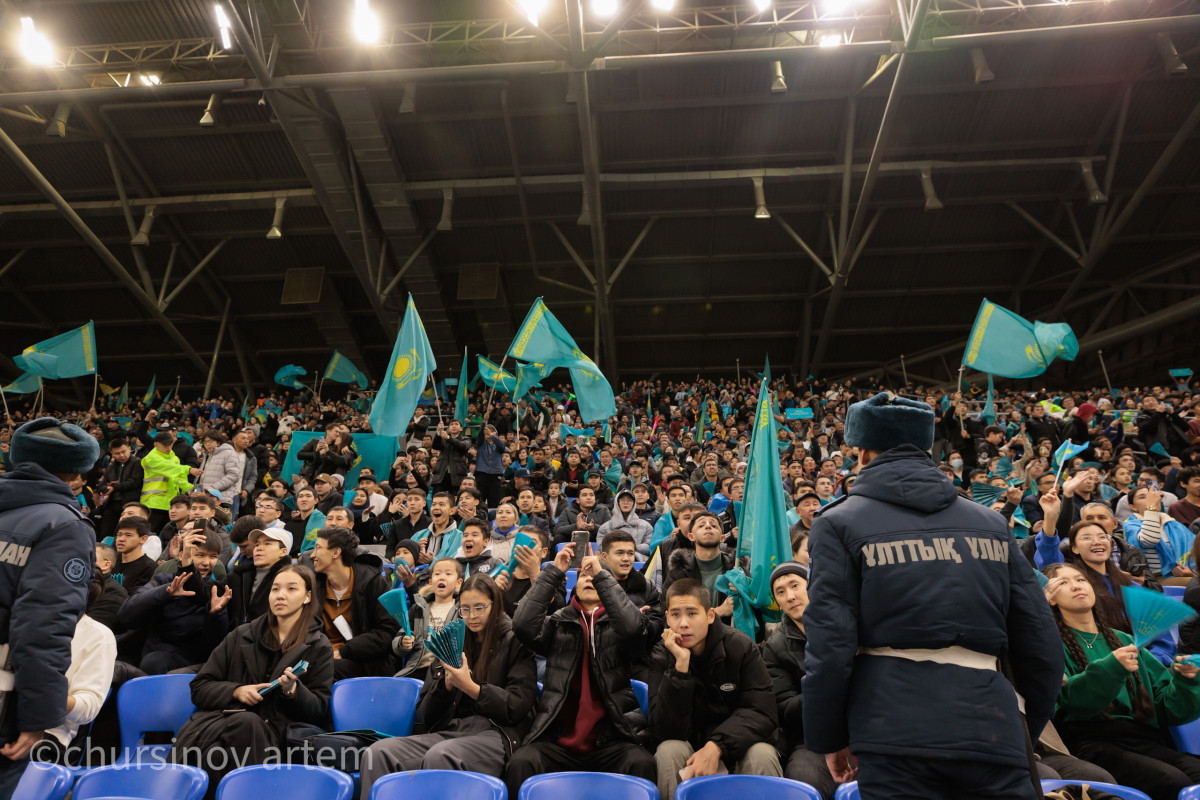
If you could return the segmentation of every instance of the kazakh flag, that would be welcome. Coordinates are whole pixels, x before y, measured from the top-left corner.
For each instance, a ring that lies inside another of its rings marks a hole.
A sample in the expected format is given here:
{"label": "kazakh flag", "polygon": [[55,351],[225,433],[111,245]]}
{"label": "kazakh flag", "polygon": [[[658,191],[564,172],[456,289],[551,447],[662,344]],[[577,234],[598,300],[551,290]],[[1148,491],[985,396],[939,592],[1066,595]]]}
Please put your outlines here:
{"label": "kazakh flag", "polygon": [[361,388],[366,388],[368,384],[365,374],[355,366],[352,362],[339,352],[335,350],[324,372],[323,379],[341,383],[355,383]]}
{"label": "kazakh flag", "polygon": [[501,369],[498,365],[481,355],[477,358],[479,376],[484,384],[498,391],[512,395],[516,385],[516,378],[510,373]]}
{"label": "kazakh flag", "polygon": [[125,407],[128,403],[129,399],[128,392],[128,382],[126,382],[122,388],[118,401],[118,407]]}
{"label": "kazakh flag", "polygon": [[76,377],[97,372],[97,364],[93,322],[89,321],[85,326],[34,344],[12,359],[21,369],[45,379],[56,379]]}
{"label": "kazakh flag", "polygon": [[16,380],[0,389],[4,394],[29,394],[38,391],[41,387],[41,377],[35,374],[26,372],[19,376]]}
{"label": "kazakh flag", "polygon": [[1028,378],[1043,374],[1054,359],[1074,360],[1079,350],[1078,341],[1067,323],[1050,324],[1030,321],[984,298],[978,313],[961,363],[988,374],[1012,378]]}
{"label": "kazakh flag", "polygon": [[424,387],[437,365],[422,321],[410,293],[404,320],[396,341],[387,369],[370,411],[369,422],[374,433],[391,436],[402,436],[410,423]]}
{"label": "kazakh flag", "polygon": [[170,400],[174,393],[174,388],[170,389],[160,405],[159,410],[160,412],[166,405]]}
{"label": "kazakh flag", "polygon": [[99,387],[101,392],[104,396],[108,396],[118,391],[115,387],[110,386],[102,382],[99,385]]}
{"label": "kazakh flag", "polygon": [[535,363],[524,363],[518,361],[516,371],[516,386],[512,397],[514,401],[523,397],[533,388],[540,386],[542,380],[549,375],[552,369],[541,364]]}
{"label": "kazakh flag", "polygon": [[279,385],[298,390],[306,388],[303,383],[298,380],[299,377],[307,374],[307,370],[303,367],[293,364],[287,364],[277,370],[274,376],[274,382]]}
{"label": "kazakh flag", "polygon": [[[750,556],[751,571],[744,585],[750,597],[742,597],[742,587],[735,597],[735,626],[741,619],[744,625],[757,629],[757,622],[745,606],[739,615],[736,607],[746,601],[769,618],[778,618],[778,610],[770,590],[770,576],[775,567],[792,559],[786,502],[776,445],[777,425],[772,408],[769,389],[770,373],[768,364],[761,382],[749,453],[744,498],[739,526],[737,557]],[[730,581],[737,588],[741,582],[735,574]],[[738,627],[753,638],[755,631]],[[738,567],[732,573],[742,573]]]}
{"label": "kazakh flag", "polygon": [[247,413],[248,403],[248,395],[243,401],[241,409],[239,413],[239,419],[243,421],[248,421]]}
{"label": "kazakh flag", "polygon": [[144,405],[149,406],[153,398],[155,392],[156,378],[156,373],[152,378],[152,380],[144,396],[142,401]]}
{"label": "kazakh flag", "polygon": [[585,421],[606,420],[617,413],[611,386],[594,362],[581,351],[572,337],[539,298],[530,310],[506,355],[522,362],[533,365],[547,374],[555,368],[567,368],[570,372],[581,415]]}
{"label": "kazakh flag", "polygon": [[454,418],[465,424],[468,418],[469,392],[468,381],[467,377],[469,368],[469,362],[466,348],[464,348],[464,355],[462,367],[456,390],[456,398],[455,403]]}
{"label": "kazakh flag", "polygon": [[988,389],[985,402],[981,414],[981,418],[989,425],[996,425],[997,416],[994,401],[995,397],[993,380],[993,376],[988,374]]}

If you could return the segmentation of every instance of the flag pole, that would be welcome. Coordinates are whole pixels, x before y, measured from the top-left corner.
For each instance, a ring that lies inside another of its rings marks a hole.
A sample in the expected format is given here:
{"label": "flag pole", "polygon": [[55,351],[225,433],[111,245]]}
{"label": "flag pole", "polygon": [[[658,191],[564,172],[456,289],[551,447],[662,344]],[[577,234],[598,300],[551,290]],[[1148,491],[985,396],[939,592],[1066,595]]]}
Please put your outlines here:
{"label": "flag pole", "polygon": [[[486,425],[489,419],[492,402],[495,392],[495,382],[493,382],[489,395],[487,404],[483,418],[483,424]],[[506,352],[499,366],[498,373],[503,373],[505,364],[508,356]],[[497,374],[496,379],[498,382],[499,378],[499,374]]]}
{"label": "flag pole", "polygon": [[443,424],[443,419],[440,404],[440,399],[438,395],[436,380],[431,372],[429,377],[435,401],[435,405],[439,416],[439,424]]}
{"label": "flag pole", "polygon": [[91,408],[94,413],[97,398],[98,396],[98,389],[99,375],[97,370],[94,374],[94,385],[93,396],[91,404]]}
{"label": "flag pole", "polygon": [[1107,389],[1112,390],[1113,387],[1107,371],[1104,359],[1103,360],[1102,350],[1098,350],[1097,353],[1104,376]]}
{"label": "flag pole", "polygon": [[906,368],[905,363],[904,356],[905,355],[901,354],[900,359],[904,384],[907,385],[908,383]]}
{"label": "flag pole", "polygon": [[6,399],[6,394],[0,387],[0,401],[2,401],[7,425],[11,432],[13,430],[13,426]]}

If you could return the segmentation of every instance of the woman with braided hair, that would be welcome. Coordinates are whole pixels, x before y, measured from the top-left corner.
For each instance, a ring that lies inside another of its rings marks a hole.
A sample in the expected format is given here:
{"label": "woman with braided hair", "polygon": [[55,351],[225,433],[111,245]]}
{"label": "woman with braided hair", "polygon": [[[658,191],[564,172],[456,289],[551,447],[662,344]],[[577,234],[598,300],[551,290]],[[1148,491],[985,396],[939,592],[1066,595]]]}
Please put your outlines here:
{"label": "woman with braided hair", "polygon": [[1096,594],[1084,571],[1069,564],[1052,564],[1044,571],[1050,580],[1044,592],[1053,610],[1065,652],[1065,675],[1054,715],[1055,726],[1074,755],[1108,770],[1121,784],[1137,788],[1156,800],[1174,800],[1181,789],[1200,782],[1200,758],[1177,751],[1167,727],[1182,724],[1200,717],[1200,681],[1195,680],[1200,669],[1177,659],[1169,670],[1146,650],[1135,647],[1131,636],[1106,624],[1095,615]]}

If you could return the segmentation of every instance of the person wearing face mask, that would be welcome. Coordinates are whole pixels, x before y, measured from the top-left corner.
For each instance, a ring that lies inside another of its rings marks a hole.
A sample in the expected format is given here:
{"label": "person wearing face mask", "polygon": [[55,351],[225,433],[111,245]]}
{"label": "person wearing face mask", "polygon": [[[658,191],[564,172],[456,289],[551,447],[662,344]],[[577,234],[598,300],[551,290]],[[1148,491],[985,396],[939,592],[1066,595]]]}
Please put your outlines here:
{"label": "person wearing face mask", "polygon": [[953,473],[953,483],[956,488],[963,486],[965,478],[963,473],[964,465],[964,460],[960,453],[956,451],[950,453],[948,463]]}

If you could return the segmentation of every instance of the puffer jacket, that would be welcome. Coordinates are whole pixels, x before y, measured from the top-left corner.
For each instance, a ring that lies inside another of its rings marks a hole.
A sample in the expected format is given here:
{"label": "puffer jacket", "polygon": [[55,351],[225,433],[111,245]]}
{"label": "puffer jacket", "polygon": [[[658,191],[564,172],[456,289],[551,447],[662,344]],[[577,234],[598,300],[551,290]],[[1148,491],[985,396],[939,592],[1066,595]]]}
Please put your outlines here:
{"label": "puffer jacket", "polygon": [[[379,602],[378,597],[391,589],[390,583],[382,574],[382,560],[373,554],[361,553],[352,564],[353,577],[352,608],[350,622],[353,638],[340,647],[340,658],[360,662],[367,674],[380,676],[395,674],[396,668],[391,646],[392,640],[399,630],[399,625]],[[326,595],[326,579],[324,573],[315,573],[316,580],[313,593],[315,602],[323,602]]]}
{"label": "puffer jacket", "polygon": [[618,508],[609,521],[600,526],[596,539],[597,545],[601,545],[605,536],[609,533],[616,531],[623,531],[630,534],[634,539],[636,552],[643,557],[649,557],[649,544],[653,534],[653,527],[643,519],[634,510],[626,518]]}
{"label": "puffer jacket", "polygon": [[801,683],[806,671],[805,664],[805,649],[808,642],[804,632],[792,620],[785,618],[766,641],[763,652],[764,660],[772,679],[779,722],[787,742],[787,752],[803,743],[803,702]]}
{"label": "puffer jacket", "polygon": [[646,621],[610,573],[603,571],[596,576],[594,583],[605,611],[595,619],[591,640],[585,639],[584,625],[578,607],[569,605],[552,614],[546,614],[552,598],[561,592],[566,577],[564,572],[548,564],[518,606],[513,628],[521,642],[547,660],[538,712],[524,743],[531,743],[542,739],[553,741],[561,735],[563,724],[558,717],[583,658],[583,647],[590,647],[591,678],[602,690],[606,719],[596,742],[597,749],[614,742],[647,743],[646,721],[630,683],[631,666],[641,654],[646,636]]}
{"label": "puffer jacket", "polygon": [[1059,633],[1029,563],[1019,552],[1003,516],[960,496],[924,452],[907,443],[883,452],[862,469],[850,494],[823,508],[815,518],[811,539],[809,603],[805,613],[807,675],[803,678],[805,747],[817,753],[833,753],[848,745],[853,752],[929,758],[970,759],[1019,767],[1027,765],[1025,735],[1011,685],[1001,673],[886,655],[858,655],[860,648],[939,649],[955,646],[1010,661],[1016,689],[1025,700],[1029,732],[1035,740],[1052,714],[1064,671]]}
{"label": "puffer jacket", "polygon": [[[212,590],[215,586],[219,594],[225,591],[212,576],[201,578],[191,565],[171,571],[155,574],[150,582],[137,589],[121,607],[117,615],[121,625],[127,630],[144,630],[148,633],[142,656],[157,651],[171,651],[187,656],[194,663],[204,662],[229,631],[227,608],[214,615],[209,612]],[[178,574],[187,574],[183,588],[196,594],[174,598],[168,594],[169,586]]]}
{"label": "puffer jacket", "polygon": [[680,673],[675,670],[675,656],[660,642],[652,651],[649,687],[649,721],[652,734],[657,742],[674,739],[687,741],[698,749],[710,740],[719,745],[724,761],[735,763],[743,758],[752,745],[762,742],[776,747],[780,745],[776,704],[771,678],[757,646],[748,636],[722,623],[718,617],[709,625],[703,653],[691,657],[688,672]]}
{"label": "puffer jacket", "polygon": [[512,630],[511,621],[498,606],[493,611],[502,614],[500,633],[486,681],[482,685],[478,699],[473,700],[458,689],[446,690],[444,667],[436,661],[431,665],[418,702],[415,733],[433,733],[444,729],[455,719],[476,716],[486,717],[505,737],[506,755],[510,756],[523,740],[533,719],[537,701],[537,672],[533,654],[521,643]]}
{"label": "puffer jacket", "polygon": [[205,489],[215,489],[221,492],[223,501],[230,502],[241,491],[242,473],[239,469],[239,457],[233,446],[228,443],[222,443],[207,458],[200,479],[201,486]]}

